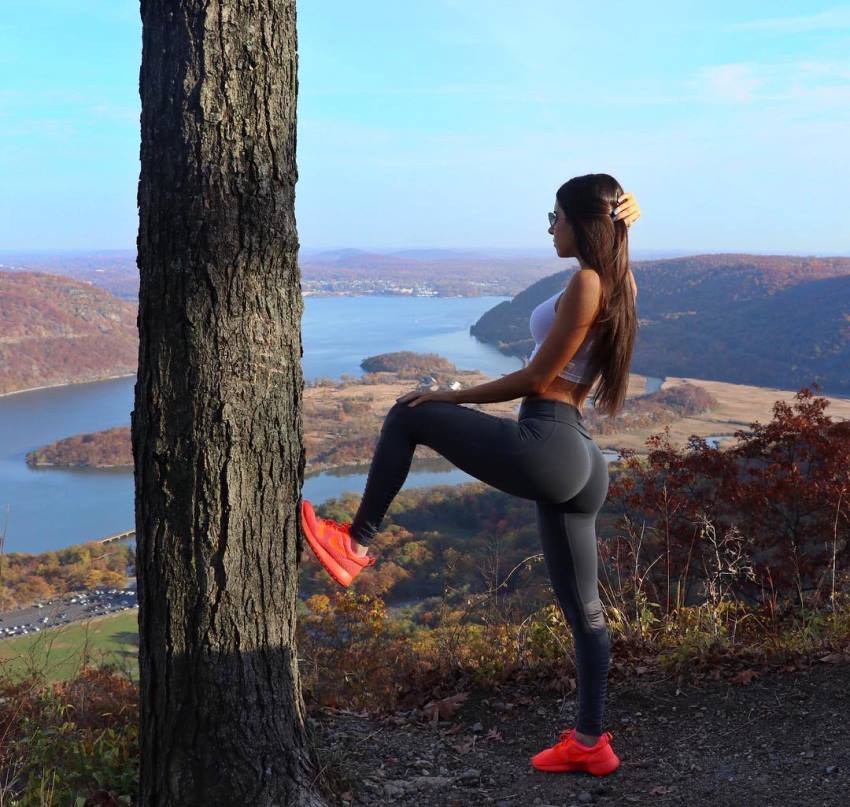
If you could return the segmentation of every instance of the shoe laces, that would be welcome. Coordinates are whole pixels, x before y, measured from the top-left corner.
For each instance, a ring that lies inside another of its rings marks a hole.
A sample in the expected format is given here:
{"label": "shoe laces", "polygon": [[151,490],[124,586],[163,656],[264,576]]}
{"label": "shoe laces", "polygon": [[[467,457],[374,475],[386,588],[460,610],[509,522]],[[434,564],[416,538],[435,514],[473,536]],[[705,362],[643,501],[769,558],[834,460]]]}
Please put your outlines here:
{"label": "shoe laces", "polygon": [[570,729],[564,731],[560,733],[558,745],[562,745],[566,743],[570,739],[574,736],[574,729]]}
{"label": "shoe laces", "polygon": [[[351,538],[350,533],[350,529],[352,525],[352,521],[346,521],[342,522],[331,522],[338,525],[341,530],[345,531],[349,535],[349,539]],[[367,555],[368,562],[367,565],[370,566],[375,564],[377,558]]]}

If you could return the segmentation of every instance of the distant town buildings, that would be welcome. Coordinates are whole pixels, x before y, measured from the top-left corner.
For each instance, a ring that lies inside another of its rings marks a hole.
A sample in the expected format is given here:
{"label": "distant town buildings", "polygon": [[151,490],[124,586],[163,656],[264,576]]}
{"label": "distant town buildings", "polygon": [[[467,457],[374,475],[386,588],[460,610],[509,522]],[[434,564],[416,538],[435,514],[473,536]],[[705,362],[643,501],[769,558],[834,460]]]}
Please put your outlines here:
{"label": "distant town buildings", "polygon": [[438,296],[438,290],[427,284],[415,284],[411,286],[402,286],[392,281],[387,280],[363,278],[365,279],[328,280],[302,280],[301,286],[303,297],[318,294],[360,295],[377,294],[393,294],[411,296]]}
{"label": "distant town buildings", "polygon": [[[419,380],[420,386],[426,387],[431,391],[435,391],[441,388],[440,387],[439,382],[432,376],[427,375],[423,376],[420,376]],[[457,390],[463,388],[461,382],[455,380],[447,383],[447,388],[451,390]]]}

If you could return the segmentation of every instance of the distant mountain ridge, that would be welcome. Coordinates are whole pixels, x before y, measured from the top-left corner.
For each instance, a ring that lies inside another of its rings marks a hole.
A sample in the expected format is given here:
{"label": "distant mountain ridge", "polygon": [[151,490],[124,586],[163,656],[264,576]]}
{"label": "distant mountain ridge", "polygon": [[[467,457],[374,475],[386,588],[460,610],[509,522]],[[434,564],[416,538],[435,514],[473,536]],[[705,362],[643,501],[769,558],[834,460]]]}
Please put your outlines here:
{"label": "distant mountain ridge", "polygon": [[16,252],[0,249],[0,272],[39,272],[66,277],[85,282],[108,291],[117,297],[135,302],[138,298],[139,280],[135,250],[108,249],[110,250]]}
{"label": "distant mountain ridge", "polygon": [[[346,248],[327,250],[303,249],[299,255],[302,289],[307,294],[374,294],[413,293],[440,296],[472,296],[483,295],[510,296],[558,268],[559,262],[550,251],[536,256],[490,256],[465,250],[417,249],[390,251],[373,251]],[[89,282],[121,298],[133,301],[138,299],[139,280],[135,250],[105,250],[86,252],[12,252],[0,250],[0,271],[26,271],[47,272]]]}
{"label": "distant mountain ridge", "polygon": [[[635,372],[657,376],[671,375],[787,389],[818,382],[824,395],[850,395],[850,258],[713,254],[632,263],[638,285],[639,334],[632,366]],[[0,272],[0,393],[86,381],[137,372],[137,302],[117,298],[90,281],[18,269]],[[510,355],[526,358],[533,345],[528,329],[528,318],[535,305],[566,286],[574,266],[528,282],[513,298],[490,309],[469,329],[474,336]],[[524,276],[510,273],[514,261],[495,262],[489,270],[483,259],[465,279],[467,284],[495,275],[516,285]],[[437,266],[462,274],[463,260],[435,262],[383,256],[416,267],[416,277],[432,278]],[[524,266],[530,278],[562,263],[532,261]],[[356,278],[370,273],[345,267],[342,272]],[[98,271],[89,264],[73,264],[75,271]],[[373,266],[376,276],[385,270]]]}
{"label": "distant mountain ridge", "polygon": [[[302,275],[302,289],[305,294],[387,294],[410,293],[440,296],[516,295],[533,283],[564,268],[564,261],[555,257],[551,245],[534,249],[477,249],[411,248],[394,250],[345,248],[331,249],[301,248],[299,255],[299,265]],[[139,279],[135,250],[107,249],[108,250],[38,251],[0,250],[0,271],[46,272],[88,282],[132,303],[138,299]],[[687,255],[682,250],[634,250],[633,258],[659,259]]]}
{"label": "distant mountain ridge", "polygon": [[0,272],[0,394],[34,388],[82,382],[135,373],[138,359],[137,305],[117,298],[108,292],[84,282],[50,274],[18,271]]}
{"label": "distant mountain ridge", "polygon": [[[638,289],[639,332],[632,365],[634,372],[656,376],[672,375],[791,389],[817,382],[823,394],[850,395],[850,258],[715,254],[632,263]],[[490,309],[470,328],[471,334],[509,355],[526,358],[534,344],[527,326],[532,308],[565,286],[575,269],[554,274],[538,281],[517,296]]]}

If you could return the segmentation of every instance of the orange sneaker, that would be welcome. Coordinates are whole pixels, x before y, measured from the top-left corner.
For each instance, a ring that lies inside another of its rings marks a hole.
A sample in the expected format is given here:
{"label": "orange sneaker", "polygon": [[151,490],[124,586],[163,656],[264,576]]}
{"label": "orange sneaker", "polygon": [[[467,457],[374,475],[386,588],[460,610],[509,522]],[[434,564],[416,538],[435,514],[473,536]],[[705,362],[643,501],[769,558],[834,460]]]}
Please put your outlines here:
{"label": "orange sneaker", "polygon": [[303,498],[301,508],[301,526],[308,543],[318,559],[335,581],[344,587],[348,587],[362,569],[375,563],[375,559],[368,556],[359,557],[354,553],[350,533],[351,522],[338,522],[334,520],[317,517],[310,501]]}
{"label": "orange sneaker", "polygon": [[540,771],[556,772],[586,771],[595,776],[603,776],[611,773],[619,767],[620,761],[609,744],[613,736],[610,732],[603,733],[592,748],[576,740],[574,728],[562,733],[556,745],[537,754],[531,760],[533,766]]}

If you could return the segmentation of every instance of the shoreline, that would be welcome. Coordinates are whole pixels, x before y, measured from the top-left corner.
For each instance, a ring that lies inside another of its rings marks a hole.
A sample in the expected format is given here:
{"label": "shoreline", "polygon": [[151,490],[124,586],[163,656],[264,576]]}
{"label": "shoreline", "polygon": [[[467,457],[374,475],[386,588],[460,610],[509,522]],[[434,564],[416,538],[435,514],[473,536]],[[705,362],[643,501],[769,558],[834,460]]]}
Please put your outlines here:
{"label": "shoreline", "polygon": [[70,383],[52,384],[0,393],[0,398],[24,393],[34,391],[49,389],[55,389],[65,387],[70,387],[90,383],[96,383],[108,380],[123,378],[134,377],[137,375],[137,371],[130,373],[114,375],[97,378],[82,380]]}
{"label": "shoreline", "polygon": [[[304,481],[314,476],[333,471],[340,471],[337,476],[345,476],[361,474],[367,474],[371,463],[371,458],[366,458],[362,462],[335,464],[317,463],[316,466],[305,465]],[[88,469],[121,468],[131,472],[134,468],[133,464],[112,464],[108,465],[88,464],[77,465],[53,463],[26,463],[30,468],[53,468],[61,470]],[[426,467],[430,464],[436,466],[440,458],[425,457],[421,458],[415,457],[411,465],[411,472],[420,471],[442,471],[443,467]],[[442,460],[447,471],[454,468],[448,460]]]}
{"label": "shoreline", "polygon": [[44,462],[42,463],[25,463],[31,468],[55,468],[61,470],[88,469],[120,468],[130,471],[136,467],[132,464],[70,464],[50,463]]}

